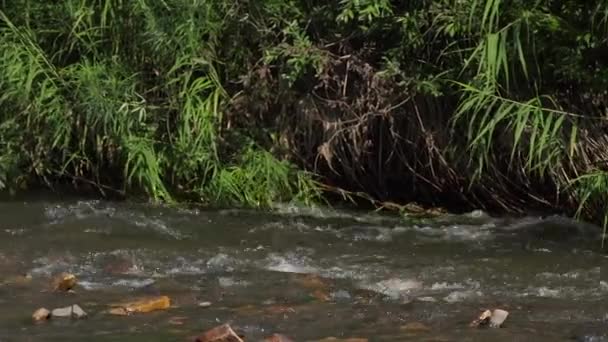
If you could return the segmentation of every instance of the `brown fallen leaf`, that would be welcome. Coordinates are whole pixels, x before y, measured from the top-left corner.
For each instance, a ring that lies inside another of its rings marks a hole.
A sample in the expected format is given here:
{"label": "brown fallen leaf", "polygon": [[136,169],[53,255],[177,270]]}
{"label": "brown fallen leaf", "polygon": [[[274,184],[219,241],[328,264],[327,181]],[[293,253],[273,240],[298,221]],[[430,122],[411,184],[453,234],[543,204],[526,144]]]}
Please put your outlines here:
{"label": "brown fallen leaf", "polygon": [[271,336],[265,339],[264,341],[267,342],[294,342],[290,338],[284,335],[275,333]]}
{"label": "brown fallen leaf", "polygon": [[38,308],[32,315],[32,319],[36,322],[40,322],[48,320],[50,317],[51,313],[48,309],[44,308]]}
{"label": "brown fallen leaf", "polygon": [[168,309],[171,305],[171,301],[169,297],[165,296],[160,296],[158,297],[146,298],[135,301],[115,304],[109,305],[112,307],[109,311],[110,314],[117,315],[128,315],[134,313],[145,313],[157,310],[161,310]]}
{"label": "brown fallen leaf", "polygon": [[62,272],[54,277],[52,283],[53,291],[61,291],[65,292],[69,291],[76,285],[77,281],[75,275],[66,272]]}
{"label": "brown fallen leaf", "polygon": [[195,339],[195,342],[245,342],[240,336],[236,334],[232,328],[227,324],[223,324],[207,331]]}

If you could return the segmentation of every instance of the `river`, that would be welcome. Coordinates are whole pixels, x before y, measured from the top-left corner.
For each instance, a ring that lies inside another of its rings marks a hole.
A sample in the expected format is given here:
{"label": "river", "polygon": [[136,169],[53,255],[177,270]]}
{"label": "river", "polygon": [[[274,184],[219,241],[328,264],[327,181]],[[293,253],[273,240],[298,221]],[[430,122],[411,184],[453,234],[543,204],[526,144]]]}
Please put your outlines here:
{"label": "river", "polygon": [[[406,219],[395,216],[328,209],[304,209],[285,205],[270,211],[181,209],[131,203],[88,200],[37,200],[0,202],[0,328],[0,341],[184,341],[226,321],[251,341],[258,341],[274,333],[282,333],[297,341],[316,341],[330,336],[338,338],[356,337],[376,341],[608,341],[608,255],[600,252],[598,233],[595,229],[560,217],[493,218],[479,212],[428,219]],[[107,304],[152,295],[168,295],[173,306],[168,310],[122,317],[106,314]],[[56,308],[78,303],[89,315],[85,320],[53,319],[43,324],[32,324],[31,313],[39,307]],[[502,308],[510,313],[502,329],[477,329],[467,326],[484,308]],[[64,271],[75,274],[79,282],[74,293],[53,293],[46,290],[51,275]],[[414,322],[428,328],[413,332],[404,326]],[[8,281],[24,273],[32,277],[29,282]],[[209,308],[199,305],[210,301]]]}

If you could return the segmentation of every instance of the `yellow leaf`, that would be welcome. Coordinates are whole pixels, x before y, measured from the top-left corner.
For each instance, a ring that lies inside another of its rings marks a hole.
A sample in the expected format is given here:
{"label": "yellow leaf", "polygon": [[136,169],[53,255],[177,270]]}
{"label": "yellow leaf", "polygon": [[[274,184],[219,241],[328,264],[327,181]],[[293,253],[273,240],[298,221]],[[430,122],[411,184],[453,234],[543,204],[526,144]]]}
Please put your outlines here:
{"label": "yellow leaf", "polygon": [[159,296],[161,297],[148,298],[142,299],[135,301],[116,304],[111,304],[112,309],[109,310],[109,313],[115,315],[128,315],[132,313],[145,313],[157,310],[161,310],[168,309],[171,304],[170,298],[166,296]]}

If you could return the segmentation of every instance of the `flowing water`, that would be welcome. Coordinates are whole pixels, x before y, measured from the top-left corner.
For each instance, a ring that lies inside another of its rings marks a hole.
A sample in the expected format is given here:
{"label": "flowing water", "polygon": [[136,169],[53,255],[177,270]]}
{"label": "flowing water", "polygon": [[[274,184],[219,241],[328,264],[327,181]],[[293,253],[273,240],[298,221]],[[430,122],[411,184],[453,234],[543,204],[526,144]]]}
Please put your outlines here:
{"label": "flowing water", "polygon": [[[284,334],[297,341],[313,341],[332,336],[338,338],[357,337],[377,341],[608,341],[608,295],[607,254],[600,253],[597,230],[560,218],[497,219],[475,212],[465,215],[413,221],[394,217],[329,210],[306,210],[285,206],[271,212],[233,210],[200,211],[98,201],[17,201],[0,203],[0,314],[0,341],[184,341],[226,321],[250,341],[259,341],[275,332]],[[128,316],[107,315],[108,304],[153,295],[168,295],[173,304],[169,310]],[[42,324],[32,324],[31,315],[34,309],[62,307],[77,303],[90,315],[84,320],[54,319]],[[467,326],[484,308],[501,308],[511,313],[501,329],[475,329]],[[49,277],[63,270],[75,274],[80,282],[73,293],[49,293]],[[411,331],[403,327],[412,322],[424,324],[429,331]],[[21,274],[31,274],[31,281],[16,281]],[[212,302],[210,307],[200,306],[201,302]]]}

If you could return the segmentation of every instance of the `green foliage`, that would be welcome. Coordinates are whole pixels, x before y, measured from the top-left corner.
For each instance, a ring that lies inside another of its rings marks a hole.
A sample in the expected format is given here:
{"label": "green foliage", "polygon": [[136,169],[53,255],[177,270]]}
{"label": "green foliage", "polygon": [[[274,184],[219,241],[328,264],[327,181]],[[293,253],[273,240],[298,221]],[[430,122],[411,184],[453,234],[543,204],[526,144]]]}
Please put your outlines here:
{"label": "green foliage", "polygon": [[417,200],[438,206],[436,198],[460,199],[465,205],[520,211],[535,205],[568,211],[599,222],[605,220],[604,177],[606,156],[601,147],[605,138],[608,76],[608,1],[559,0],[417,0],[413,1],[361,0],[322,1],[312,0],[190,1],[168,0],[71,0],[53,4],[40,0],[5,0],[0,19],[0,185],[16,189],[39,182],[71,181],[92,184],[104,190],[143,191],[153,198],[171,201],[182,197],[211,204],[267,206],[275,200],[310,199],[320,196],[314,178],[276,155],[287,156],[315,172],[322,172],[325,180],[381,200],[409,201]]}
{"label": "green foliage", "polygon": [[[580,124],[585,124],[585,129],[595,121],[593,113],[574,113],[563,109],[562,105],[569,105],[568,99],[557,99],[564,94],[542,78],[559,84],[576,83],[588,86],[581,92],[592,93],[597,92],[597,85],[607,79],[601,75],[607,70],[596,63],[595,71],[601,74],[591,75],[587,62],[580,57],[591,49],[606,49],[606,35],[593,35],[605,29],[601,13],[605,13],[606,3],[594,4],[571,1],[539,1],[516,5],[500,0],[474,1],[469,22],[469,32],[479,32],[476,45],[464,65],[463,72],[476,66],[470,82],[457,81],[461,99],[453,120],[456,126],[465,128],[471,164],[475,171],[474,181],[483,175],[489,174],[490,165],[502,151],[496,150],[498,145],[508,146],[511,172],[518,173],[529,179],[548,179],[573,196],[578,204],[577,216],[586,212],[586,217],[600,216],[605,231],[607,220],[605,194],[605,173],[583,165],[574,165],[581,162],[577,146],[592,141],[580,141]],[[505,139],[505,134],[512,134],[508,144],[500,144],[499,139]],[[595,18],[591,23],[585,22],[586,15]],[[591,201],[596,208],[594,214],[589,211]],[[555,65],[550,62],[555,57],[559,58]],[[531,86],[520,87],[526,82]],[[566,46],[559,46],[569,40]],[[598,208],[598,201],[604,203]],[[552,57],[546,53],[555,53]]]}
{"label": "green foliage", "polygon": [[272,202],[302,199],[312,201],[318,196],[312,176],[297,170],[286,161],[280,161],[263,148],[228,148],[245,142],[247,132],[237,132],[228,137],[221,135],[223,104],[229,99],[217,69],[216,50],[220,44],[225,8],[214,2],[150,1],[140,0],[135,2],[70,0],[53,7],[42,1],[10,1],[0,15],[0,188],[17,189],[43,181],[49,185],[65,181],[93,185],[103,192],[110,190],[118,192],[142,191],[155,199],[171,202],[178,198],[187,198],[219,205],[269,206]]}

